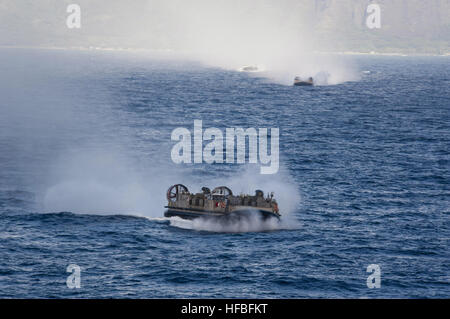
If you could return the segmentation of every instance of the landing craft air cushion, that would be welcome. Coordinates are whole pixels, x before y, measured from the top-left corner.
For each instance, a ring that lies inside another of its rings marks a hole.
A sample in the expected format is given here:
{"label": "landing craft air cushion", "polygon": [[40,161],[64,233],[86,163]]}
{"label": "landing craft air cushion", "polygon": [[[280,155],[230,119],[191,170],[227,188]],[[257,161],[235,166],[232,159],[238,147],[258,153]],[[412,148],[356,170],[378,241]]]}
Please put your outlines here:
{"label": "landing craft air cushion", "polygon": [[164,215],[168,217],[178,216],[184,219],[193,219],[201,217],[209,218],[230,219],[235,219],[248,218],[251,216],[257,216],[264,220],[271,218],[280,219],[281,214],[279,212],[278,205],[272,193],[264,198],[264,193],[260,190],[256,191],[254,196],[242,194],[238,196],[233,195],[232,191],[226,186],[217,187],[211,191],[208,187],[203,187],[201,193],[190,193],[187,187],[181,184],[177,184],[170,187],[167,192],[168,205],[166,206],[167,210]]}
{"label": "landing craft air cushion", "polygon": [[314,84],[314,79],[311,77],[308,78],[308,80],[303,80],[299,77],[297,75],[294,80],[294,86],[313,86]]}

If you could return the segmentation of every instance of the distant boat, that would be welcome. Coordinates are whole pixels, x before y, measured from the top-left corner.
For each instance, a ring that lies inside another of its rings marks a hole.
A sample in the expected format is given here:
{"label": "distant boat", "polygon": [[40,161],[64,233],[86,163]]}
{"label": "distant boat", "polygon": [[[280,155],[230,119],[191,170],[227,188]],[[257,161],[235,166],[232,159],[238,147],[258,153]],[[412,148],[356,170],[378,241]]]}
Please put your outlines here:
{"label": "distant boat", "polygon": [[299,77],[295,77],[294,82],[294,86],[312,86],[314,85],[314,81],[312,77],[309,77],[308,80],[303,80]]}
{"label": "distant boat", "polygon": [[240,71],[245,72],[258,72],[259,70],[260,69],[256,66],[245,66],[241,68]]}

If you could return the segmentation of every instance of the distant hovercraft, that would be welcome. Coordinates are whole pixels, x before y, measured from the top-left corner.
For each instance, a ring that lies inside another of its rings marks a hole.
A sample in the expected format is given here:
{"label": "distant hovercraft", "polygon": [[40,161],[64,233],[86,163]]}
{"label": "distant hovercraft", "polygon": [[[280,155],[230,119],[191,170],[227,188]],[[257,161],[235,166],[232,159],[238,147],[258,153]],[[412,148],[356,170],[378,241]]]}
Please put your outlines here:
{"label": "distant hovercraft", "polygon": [[308,80],[303,80],[299,77],[297,75],[294,80],[294,86],[313,86],[314,84],[314,79],[311,77],[308,78]]}
{"label": "distant hovercraft", "polygon": [[256,66],[246,66],[241,69],[244,72],[254,72],[258,71],[258,67]]}

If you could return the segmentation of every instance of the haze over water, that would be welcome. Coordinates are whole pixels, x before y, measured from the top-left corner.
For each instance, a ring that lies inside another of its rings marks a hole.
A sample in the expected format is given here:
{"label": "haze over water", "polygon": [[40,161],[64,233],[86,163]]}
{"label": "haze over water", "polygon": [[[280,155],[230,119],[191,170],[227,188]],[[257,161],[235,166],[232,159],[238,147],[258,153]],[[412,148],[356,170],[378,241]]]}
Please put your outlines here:
{"label": "haze over water", "polygon": [[[367,0],[291,0],[271,1],[231,0],[135,0],[132,5],[126,2],[77,0],[81,10],[81,29],[70,29],[66,25],[68,0],[24,1],[2,0],[0,10],[0,298],[216,298],[449,298],[450,178],[450,57],[365,56],[323,53],[348,51],[448,55],[450,7],[449,1],[378,1],[382,13],[381,28],[372,30],[365,26]],[[204,127],[280,128],[280,171],[273,175],[259,175],[259,165],[217,164],[174,164],[171,158],[171,132],[180,126],[192,130],[195,120],[202,120]],[[163,217],[167,188],[180,182],[196,193],[203,187],[229,186],[235,193],[274,192],[282,215],[282,222],[253,220],[225,225],[203,220],[190,221]],[[81,289],[69,289],[66,284],[68,264],[81,266]],[[381,288],[368,289],[366,266],[373,264],[381,266]],[[314,77],[315,87],[300,88],[292,86],[295,76]],[[243,67],[257,68],[257,72],[241,72]]]}
{"label": "haze over water", "polygon": [[[177,60],[152,59],[143,54],[41,50],[1,49],[0,54],[1,83],[0,88],[0,256],[0,297],[277,297],[448,297],[449,181],[449,65],[447,57],[344,57],[343,63],[354,66],[360,80],[308,88],[298,88],[280,84],[265,77]],[[205,127],[280,127],[280,171],[276,176],[263,177],[253,166],[208,164],[177,166],[170,161],[170,132],[178,126],[191,128],[195,119],[202,119]],[[165,191],[171,185],[180,182],[197,192],[203,186],[230,185],[235,192],[274,191],[286,222],[281,227],[220,229],[213,225],[164,219]],[[70,262],[82,266],[82,290],[71,290],[66,287],[66,267]],[[368,264],[380,264],[382,271],[381,289],[367,289]]]}

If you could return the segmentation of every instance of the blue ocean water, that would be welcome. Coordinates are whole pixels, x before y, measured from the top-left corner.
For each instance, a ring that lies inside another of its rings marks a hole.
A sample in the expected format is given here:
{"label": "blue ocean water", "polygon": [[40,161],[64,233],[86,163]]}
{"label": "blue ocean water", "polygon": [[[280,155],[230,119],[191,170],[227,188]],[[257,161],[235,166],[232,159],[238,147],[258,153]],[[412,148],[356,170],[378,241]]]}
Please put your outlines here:
{"label": "blue ocean water", "polygon": [[[449,298],[450,227],[450,65],[448,57],[403,57],[355,56],[343,57],[360,75],[360,79],[335,85],[302,88],[280,85],[260,76],[202,66],[197,63],[166,59],[150,59],[141,54],[9,49],[1,49],[0,58],[0,298],[217,298]],[[227,182],[246,191],[262,185],[278,197],[285,222],[282,226],[254,228],[239,227],[230,229],[163,218],[166,188],[180,181],[196,192],[202,186],[214,187]],[[228,164],[174,165],[170,158],[172,129],[179,127],[192,128],[195,119],[202,119],[204,127],[280,127],[280,174],[262,178],[254,167]],[[68,264],[81,266],[81,289],[69,289],[66,284]],[[369,289],[366,283],[370,263],[381,267],[381,288]]]}

